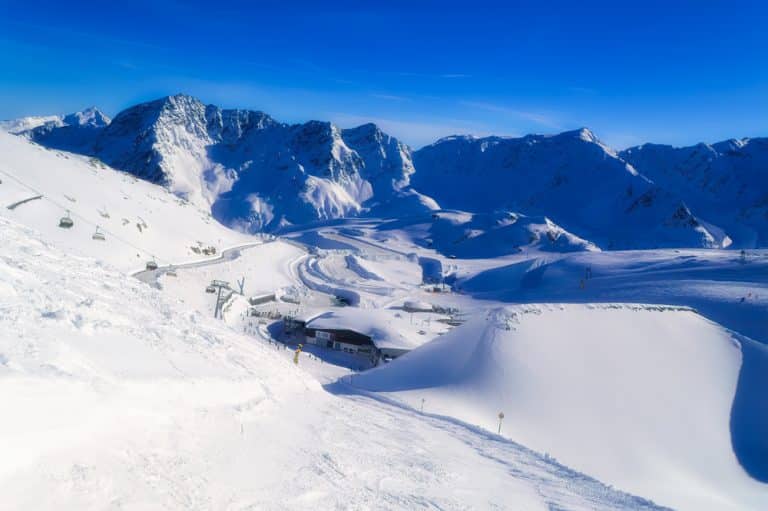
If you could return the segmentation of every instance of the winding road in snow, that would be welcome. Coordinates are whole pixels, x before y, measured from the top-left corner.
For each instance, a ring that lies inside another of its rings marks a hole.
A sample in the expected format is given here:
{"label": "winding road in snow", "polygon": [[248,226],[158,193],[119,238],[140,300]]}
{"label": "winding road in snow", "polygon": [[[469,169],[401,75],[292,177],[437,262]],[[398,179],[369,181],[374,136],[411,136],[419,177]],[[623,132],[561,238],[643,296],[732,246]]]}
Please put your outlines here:
{"label": "winding road in snow", "polygon": [[171,269],[185,269],[201,267],[219,264],[237,259],[241,255],[241,251],[247,249],[266,244],[274,240],[268,240],[240,245],[223,250],[219,256],[214,258],[186,263],[168,265],[159,267],[155,270],[141,270],[132,274],[132,276],[143,282],[152,285],[156,285],[159,277]]}

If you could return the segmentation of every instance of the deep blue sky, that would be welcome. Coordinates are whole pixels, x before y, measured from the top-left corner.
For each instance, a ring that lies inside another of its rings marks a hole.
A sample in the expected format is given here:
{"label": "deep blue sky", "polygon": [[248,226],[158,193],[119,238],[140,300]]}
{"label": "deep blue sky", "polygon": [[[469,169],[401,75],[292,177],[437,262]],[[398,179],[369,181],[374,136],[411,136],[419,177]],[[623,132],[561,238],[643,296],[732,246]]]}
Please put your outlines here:
{"label": "deep blue sky", "polygon": [[0,118],[74,111],[94,104],[110,115],[131,104],[182,91],[222,106],[261,109],[282,121],[332,120],[345,127],[372,120],[416,148],[451,133],[519,135],[531,132],[548,133],[586,126],[617,148],[649,141],[680,144],[747,136],[768,136],[768,2],[669,1],[465,2],[406,1],[346,2],[199,2],[134,0],[130,2],[22,1],[0,0]]}

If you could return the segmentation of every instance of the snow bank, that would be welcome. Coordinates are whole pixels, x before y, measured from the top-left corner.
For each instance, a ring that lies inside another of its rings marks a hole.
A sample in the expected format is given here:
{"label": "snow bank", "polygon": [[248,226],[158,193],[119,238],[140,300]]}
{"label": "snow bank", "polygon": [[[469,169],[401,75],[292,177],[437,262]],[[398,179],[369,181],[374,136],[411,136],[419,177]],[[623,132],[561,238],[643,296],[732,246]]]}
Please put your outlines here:
{"label": "snow bank", "polygon": [[354,386],[388,394],[419,408],[422,398],[428,412],[451,416],[495,431],[498,426],[497,414],[504,411],[503,434],[628,490],[651,496],[661,503],[684,509],[764,509],[768,502],[768,488],[751,479],[738,463],[731,445],[729,419],[741,363],[740,347],[729,332],[682,307],[607,305],[532,305],[493,310],[487,317],[480,317],[383,367],[355,376]]}

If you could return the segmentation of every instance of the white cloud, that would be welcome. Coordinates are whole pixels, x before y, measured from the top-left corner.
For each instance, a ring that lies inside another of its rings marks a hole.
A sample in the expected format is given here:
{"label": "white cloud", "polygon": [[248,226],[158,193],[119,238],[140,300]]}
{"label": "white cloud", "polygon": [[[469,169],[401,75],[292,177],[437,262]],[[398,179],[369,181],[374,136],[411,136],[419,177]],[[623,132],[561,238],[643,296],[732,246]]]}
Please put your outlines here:
{"label": "white cloud", "polygon": [[525,120],[530,121],[543,126],[554,129],[562,129],[562,126],[551,116],[547,114],[522,110],[515,109],[504,106],[486,102],[468,101],[460,101],[459,104],[465,107],[503,114]]}
{"label": "white cloud", "polygon": [[469,134],[477,136],[487,136],[492,134],[487,126],[471,121],[455,119],[405,120],[363,116],[354,114],[336,112],[328,114],[332,121],[344,128],[351,127],[371,122],[376,124],[384,131],[416,148],[426,145],[446,136],[461,134]]}
{"label": "white cloud", "polygon": [[403,72],[387,73],[385,74],[393,74],[397,76],[408,77],[415,77],[431,79],[439,78],[440,79],[459,79],[470,78],[471,75],[463,73],[425,73],[417,72],[401,71]]}
{"label": "white cloud", "polygon": [[391,94],[381,93],[371,93],[370,96],[377,99],[380,99],[396,101],[407,101],[409,98],[402,96],[395,95]]}
{"label": "white cloud", "polygon": [[618,151],[634,146],[639,145],[643,143],[643,139],[636,135],[627,133],[609,133],[601,134],[599,138],[610,147]]}

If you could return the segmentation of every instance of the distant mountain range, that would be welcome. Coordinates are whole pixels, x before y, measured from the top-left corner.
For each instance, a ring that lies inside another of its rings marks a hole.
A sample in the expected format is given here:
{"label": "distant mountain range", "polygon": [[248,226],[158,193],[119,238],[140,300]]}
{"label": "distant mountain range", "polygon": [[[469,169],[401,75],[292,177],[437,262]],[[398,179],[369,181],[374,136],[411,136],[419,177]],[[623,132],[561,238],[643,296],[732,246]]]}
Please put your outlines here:
{"label": "distant mountain range", "polygon": [[[92,156],[115,168],[166,187],[183,198],[211,209],[213,216],[226,225],[249,232],[280,229],[330,219],[354,216],[393,218],[428,217],[441,207],[483,215],[483,233],[493,231],[495,248],[510,243],[510,249],[520,246],[520,231],[493,228],[488,219],[496,219],[507,227],[513,218],[539,217],[538,225],[554,225],[552,246],[612,249],[668,247],[768,247],[768,139],[748,139],[682,148],[649,144],[615,153],[586,128],[550,136],[530,135],[521,138],[456,136],[444,138],[415,152],[371,123],[347,130],[326,122],[313,121],[294,125],[280,123],[261,111],[221,109],[185,95],[176,95],[130,107],[111,120],[96,108],[65,116],[34,117],[3,122],[2,127],[46,147]],[[432,219],[450,223],[461,239],[477,235],[477,221],[456,213]]]}
{"label": "distant mountain range", "polygon": [[647,144],[622,151],[619,156],[649,178],[674,193],[685,198],[687,204],[713,222],[723,227],[736,244],[743,247],[768,246],[768,138],[755,138],[751,139],[730,140],[714,144],[698,144],[694,146],[677,148],[667,145]]}
{"label": "distant mountain range", "polygon": [[532,135],[520,138],[486,137],[451,137],[443,139],[416,152],[413,158],[418,171],[414,176],[414,186],[433,197],[444,207],[470,211],[490,211],[501,208],[546,216],[573,233],[606,249],[682,246],[717,247],[727,244],[726,236],[721,230],[694,216],[680,196],[671,193],[639,173],[600,141],[587,128],[552,136]]}

